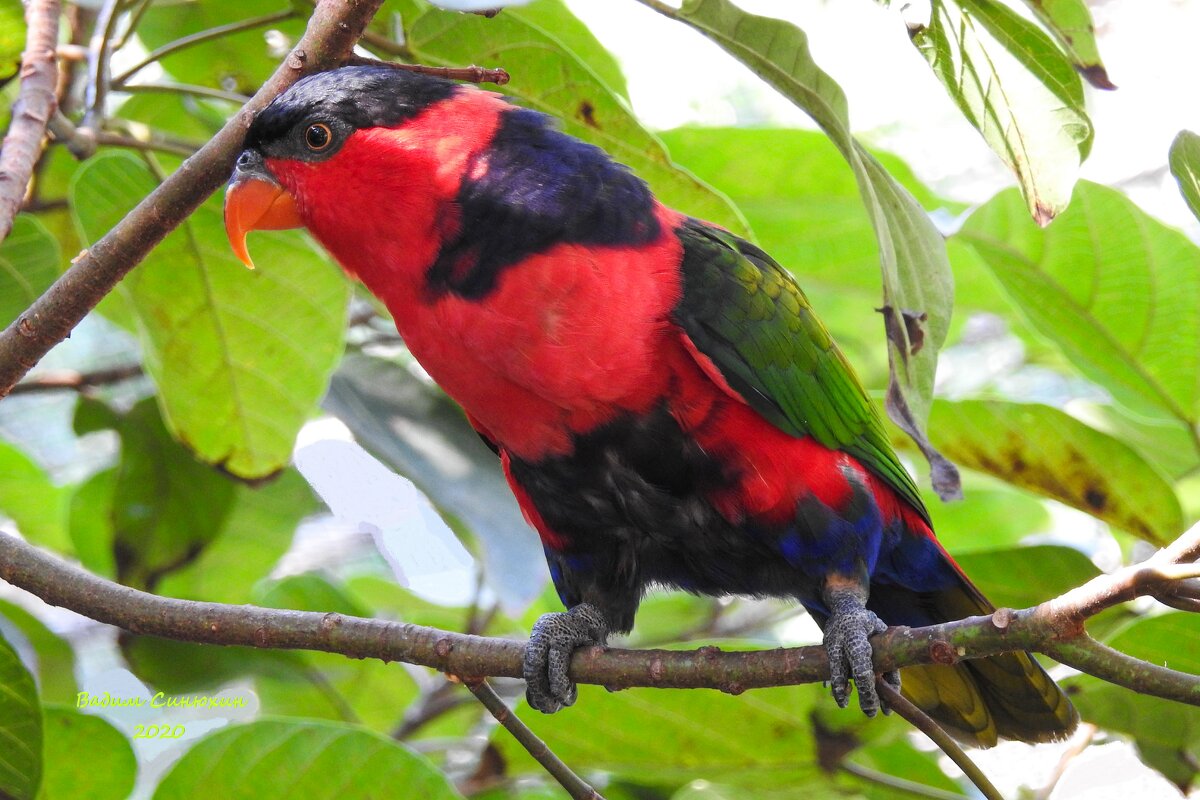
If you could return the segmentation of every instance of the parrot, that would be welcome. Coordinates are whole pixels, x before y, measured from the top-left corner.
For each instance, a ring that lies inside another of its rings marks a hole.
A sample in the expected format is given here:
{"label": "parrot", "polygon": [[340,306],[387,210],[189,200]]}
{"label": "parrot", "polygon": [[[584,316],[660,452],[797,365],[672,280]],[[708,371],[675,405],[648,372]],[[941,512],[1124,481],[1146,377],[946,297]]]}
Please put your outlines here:
{"label": "parrot", "polygon": [[[248,232],[302,227],[389,310],[408,349],[497,455],[512,492],[543,547],[553,584],[566,610],[542,615],[533,627],[522,661],[529,705],[549,714],[575,702],[578,692],[568,673],[572,652],[631,630],[640,601],[651,586],[713,596],[777,597],[801,604],[822,628],[834,700],[846,708],[852,683],[867,716],[880,710],[870,638],[892,626],[926,626],[995,610],[937,541],[915,481],[893,450],[878,410],[791,273],[746,238],[661,204],[644,181],[600,148],[564,133],[549,116],[477,86],[385,66],[352,65],[303,77],[252,120],[225,194],[225,226],[234,253],[250,267]],[[1017,652],[952,664],[917,665],[881,676],[961,741],[985,748],[1002,738],[1036,742],[1066,738],[1079,720],[1072,703],[1029,653]]]}

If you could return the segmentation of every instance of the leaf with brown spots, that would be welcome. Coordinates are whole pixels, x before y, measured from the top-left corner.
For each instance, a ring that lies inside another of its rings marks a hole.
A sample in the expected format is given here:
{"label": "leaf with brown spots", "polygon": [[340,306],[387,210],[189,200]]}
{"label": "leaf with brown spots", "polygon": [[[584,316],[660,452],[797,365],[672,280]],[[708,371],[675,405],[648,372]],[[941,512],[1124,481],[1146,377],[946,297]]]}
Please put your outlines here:
{"label": "leaf with brown spots", "polygon": [[1172,540],[1185,527],[1179,500],[1167,479],[1125,443],[1097,430],[1050,406],[999,401],[937,401],[933,405],[930,428],[936,445],[959,464],[996,476],[1010,483],[1078,509],[1157,545]]}
{"label": "leaf with brown spots", "polygon": [[1090,12],[1084,0],[1024,0],[1041,23],[1046,27],[1066,53],[1075,69],[1093,86],[1100,89],[1111,90],[1117,88],[1110,80],[1101,59],[1096,41],[1094,24]]}

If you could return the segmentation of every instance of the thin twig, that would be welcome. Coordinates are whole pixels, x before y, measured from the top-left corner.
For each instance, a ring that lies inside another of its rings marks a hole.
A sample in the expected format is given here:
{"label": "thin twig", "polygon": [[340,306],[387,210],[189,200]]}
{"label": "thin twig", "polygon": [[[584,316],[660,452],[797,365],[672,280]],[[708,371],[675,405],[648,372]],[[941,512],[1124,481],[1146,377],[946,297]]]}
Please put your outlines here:
{"label": "thin twig", "polygon": [[[255,114],[303,75],[338,65],[349,55],[363,30],[380,6],[383,0],[325,0],[316,7],[303,37],[269,80],[212,139],[108,232],[75,259],[72,266],[35,303],[0,334],[0,399],[55,345],[63,340],[85,315],[160,241],[228,179],[248,127]],[[37,0],[33,5],[50,4],[55,0]]]}
{"label": "thin twig", "polygon": [[97,19],[89,49],[89,63],[88,82],[86,92],[86,110],[83,120],[82,127],[93,129],[99,128],[103,120],[103,107],[106,99],[109,82],[109,66],[110,44],[115,32],[115,27],[120,8],[120,0],[104,0]]}
{"label": "thin twig", "polygon": [[551,751],[549,747],[518,718],[483,678],[464,678],[463,683],[496,719],[526,750],[567,792],[575,800],[605,800],[594,788],[575,773]]}
{"label": "thin twig", "polygon": [[246,103],[250,98],[245,95],[204,86],[184,84],[141,83],[143,84],[128,84],[121,87],[120,91],[132,93],[143,93],[147,92],[176,94],[194,96],[225,101],[239,105]]}
{"label": "thin twig", "polygon": [[133,13],[128,23],[115,44],[112,45],[112,51],[116,52],[126,45],[131,36],[135,33],[142,19],[152,4],[154,0],[142,0],[139,6]]}
{"label": "thin twig", "polygon": [[233,34],[288,20],[296,16],[294,8],[282,11],[242,20],[195,33],[170,42],[150,52],[145,58],[116,77],[112,79],[113,88],[120,88],[135,74],[147,66],[175,53],[199,44]]}
{"label": "thin twig", "polygon": [[448,79],[476,83],[492,83],[498,85],[508,84],[510,77],[509,73],[502,68],[485,68],[473,65],[468,67],[445,67],[395,62],[360,56],[352,56],[346,60],[346,64],[355,65],[385,67],[422,74],[431,75]]}
{"label": "thin twig", "polygon": [[400,723],[391,733],[392,738],[399,740],[408,739],[424,726],[445,714],[472,701],[456,691],[457,684],[448,680],[441,680],[433,690],[423,692],[416,702],[409,705]]}
{"label": "thin twig", "polygon": [[1005,800],[986,776],[944,729],[922,711],[905,698],[898,691],[885,681],[877,679],[876,686],[881,700],[892,710],[924,733],[962,770],[967,777],[979,790],[987,800]]}
{"label": "thin twig", "polygon": [[18,384],[12,390],[12,395],[67,391],[83,392],[92,388],[114,384],[143,375],[142,365],[134,364],[83,373],[71,370],[47,372],[38,375],[34,378]]}
{"label": "thin twig", "polygon": [[950,792],[916,782],[897,777],[847,761],[842,761],[837,768],[858,778],[875,783],[886,788],[892,792],[900,792],[920,797],[929,798],[933,800],[963,800],[963,795],[956,793]]}
{"label": "thin twig", "polygon": [[18,96],[12,107],[12,116],[9,130],[0,149],[0,243],[6,238],[23,203],[45,132],[46,126],[57,106],[56,92],[57,66],[55,55],[58,35],[60,7],[59,0],[30,0],[25,9],[27,28],[26,48],[22,56]]}
{"label": "thin twig", "polygon": [[187,157],[195,153],[202,146],[159,137],[145,139],[134,136],[106,131],[96,131],[83,127],[77,127],[60,112],[56,112],[50,120],[48,127],[55,143],[62,144],[76,159],[84,160],[91,157],[99,145],[124,147],[132,149],[154,151]]}

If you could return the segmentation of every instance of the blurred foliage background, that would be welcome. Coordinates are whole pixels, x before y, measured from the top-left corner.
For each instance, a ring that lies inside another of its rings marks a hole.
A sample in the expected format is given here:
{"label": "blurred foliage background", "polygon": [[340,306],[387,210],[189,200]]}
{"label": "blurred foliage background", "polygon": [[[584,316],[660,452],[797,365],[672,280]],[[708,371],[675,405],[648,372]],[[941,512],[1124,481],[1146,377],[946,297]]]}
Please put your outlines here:
{"label": "blurred foliage background", "polygon": [[[793,272],[869,387],[881,397],[889,376],[880,295],[931,310],[931,337],[906,385],[935,445],[962,468],[965,499],[948,505],[926,496],[940,539],[996,605],[1028,607],[1147,554],[1200,517],[1200,249],[1183,233],[1145,212],[1120,190],[1076,179],[1094,138],[1086,98],[1110,87],[1085,2],[933,1],[925,14],[895,8],[894,36],[911,40],[964,118],[1012,173],[1014,186],[972,206],[938,194],[898,157],[853,138],[844,94],[810,59],[802,35],[791,23],[748,16],[723,0],[690,1],[679,11],[645,0],[746,63],[823,128],[688,127],[652,132],[633,113],[621,64],[561,0],[536,0],[487,18],[410,0],[389,0],[362,44],[368,53],[431,64],[505,66],[514,78],[503,90],[628,164],[669,204],[748,234]],[[300,231],[255,234],[253,274],[228,252],[216,196],[174,231],[0,407],[0,512],[6,530],[127,585],[174,597],[382,617],[520,639],[540,613],[558,609],[535,538],[512,501],[495,460],[457,410],[409,358],[388,318]],[[213,648],[120,634],[13,590],[0,592],[0,733],[0,794],[18,798],[365,797],[550,798],[561,792],[462,688],[427,670],[320,654]],[[12,233],[0,245],[0,325],[8,325],[62,271],[213,133],[266,78],[302,31],[309,7],[303,0],[81,0],[64,4],[61,110]],[[578,706],[554,717],[521,714],[552,748],[614,800],[971,796],[902,720],[838,713],[820,686],[746,693],[582,690]],[[1127,754],[1127,771],[1164,798],[1189,791],[1200,768],[1200,712],[1059,671],[1088,725],[1066,746],[1005,745],[980,757],[1001,786],[1024,797],[1071,797],[1061,777],[1097,749]],[[434,549],[440,523],[416,500],[381,523],[327,509],[291,463],[297,440],[352,439],[422,490],[472,558],[403,587],[394,566],[407,550]],[[817,639],[797,607],[663,593],[647,599],[628,645],[762,647]],[[1200,620],[1144,601],[1104,613],[1088,627],[1095,636],[1142,659],[1196,672]],[[0,125],[6,128],[24,32],[19,4],[0,5]],[[80,691],[100,698],[166,695],[244,699],[242,708],[79,708]],[[1171,169],[1195,211],[1200,145],[1183,135],[1171,151]],[[926,464],[898,429],[894,439],[928,487]],[[131,738],[148,724],[184,729],[178,738]],[[97,93],[87,64],[109,59],[105,91]],[[680,80],[703,80],[704,64],[680,64]],[[514,703],[521,686],[499,682]],[[103,130],[101,146],[78,134]]]}

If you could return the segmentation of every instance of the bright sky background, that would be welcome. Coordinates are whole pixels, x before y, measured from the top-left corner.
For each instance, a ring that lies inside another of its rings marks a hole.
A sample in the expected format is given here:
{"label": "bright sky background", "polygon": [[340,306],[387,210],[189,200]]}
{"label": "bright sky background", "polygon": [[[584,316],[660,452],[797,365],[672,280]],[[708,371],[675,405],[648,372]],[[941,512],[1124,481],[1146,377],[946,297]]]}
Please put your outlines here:
{"label": "bright sky background", "polygon": [[[792,21],[806,31],[816,62],[836,79],[848,94],[854,130],[872,143],[901,155],[937,191],[963,201],[981,202],[1014,180],[963,118],[907,37],[900,13],[871,0],[739,0],[745,10]],[[1170,223],[1200,234],[1166,169],[1168,146],[1181,128],[1200,130],[1200,108],[1194,79],[1200,75],[1200,49],[1194,45],[1200,29],[1200,3],[1195,0],[1091,0],[1101,52],[1117,92],[1087,89],[1087,105],[1096,129],[1095,146],[1082,171],[1084,177],[1124,189],[1146,210]],[[646,124],[659,130],[684,125],[770,124],[815,127],[808,117],[703,36],[632,1],[568,0],[570,6],[617,56],[624,69],[635,111]],[[908,5],[918,18],[921,0],[894,0],[895,9]]]}

